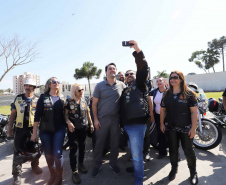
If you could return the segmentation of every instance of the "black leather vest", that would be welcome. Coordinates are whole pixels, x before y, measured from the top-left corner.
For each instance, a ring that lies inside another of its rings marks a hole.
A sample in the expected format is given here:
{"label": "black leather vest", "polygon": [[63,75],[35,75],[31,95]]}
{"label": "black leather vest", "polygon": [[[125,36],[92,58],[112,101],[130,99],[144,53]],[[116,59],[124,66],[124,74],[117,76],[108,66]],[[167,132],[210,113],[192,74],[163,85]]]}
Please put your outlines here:
{"label": "black leather vest", "polygon": [[[79,129],[84,128],[88,125],[87,112],[88,106],[86,100],[83,98],[81,98],[80,103],[81,104],[78,104],[76,103],[74,99],[69,99],[67,100],[69,105],[69,119],[74,125],[76,129]],[[79,108],[80,108],[80,112],[79,113]],[[78,109],[78,107],[80,105],[80,106]]]}
{"label": "black leather vest", "polygon": [[140,91],[136,85],[136,83],[133,83],[133,85],[126,88],[124,90],[122,93],[121,100],[121,114],[123,121],[124,125],[129,120],[137,119],[142,118],[148,117],[148,111],[146,110],[144,101],[145,95]]}
{"label": "black leather vest", "polygon": [[[54,118],[54,108],[52,100],[50,95],[48,94],[42,94],[43,98],[43,106],[44,104],[43,114],[40,121],[40,130],[44,131],[53,132],[55,131]],[[61,101],[62,106],[64,106],[64,100],[60,99]]]}
{"label": "black leather vest", "polygon": [[183,128],[186,126],[192,125],[191,124],[191,115],[190,108],[188,105],[189,97],[190,99],[189,95],[184,98],[182,97],[181,93],[176,96],[176,99],[173,94],[169,93],[168,92],[164,98],[164,100],[166,111],[166,115],[165,122],[170,126],[175,126]]}

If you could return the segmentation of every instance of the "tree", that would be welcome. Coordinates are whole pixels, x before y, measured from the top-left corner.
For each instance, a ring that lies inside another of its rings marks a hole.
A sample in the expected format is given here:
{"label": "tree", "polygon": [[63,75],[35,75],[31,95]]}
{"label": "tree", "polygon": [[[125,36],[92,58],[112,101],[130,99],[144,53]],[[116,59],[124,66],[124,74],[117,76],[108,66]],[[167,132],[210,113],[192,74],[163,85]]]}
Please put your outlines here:
{"label": "tree", "polygon": [[102,69],[98,69],[98,71],[96,66],[94,66],[94,63],[92,63],[88,61],[87,63],[86,61],[80,69],[76,68],[75,71],[74,77],[77,81],[77,79],[87,78],[89,86],[90,96],[91,97],[90,80],[94,77],[96,77],[96,79],[99,79],[100,75],[102,71]]}
{"label": "tree", "polygon": [[4,91],[7,92],[11,93],[12,89],[11,91],[11,88],[9,88]]}
{"label": "tree", "polygon": [[168,78],[169,76],[170,75],[166,73],[166,70],[162,70],[164,71],[159,72],[161,71],[157,71],[158,74],[157,75],[153,77],[155,79],[161,77]]}
{"label": "tree", "polygon": [[204,70],[206,73],[209,72],[210,67],[211,69],[212,67],[214,72],[215,72],[214,65],[218,63],[219,61],[219,52],[217,50],[208,48],[206,51],[204,50],[197,51],[193,52],[191,58],[187,59],[190,61],[188,62],[194,62],[199,68]]}
{"label": "tree", "polygon": [[38,54],[36,50],[36,44],[30,45],[32,44],[25,43],[24,41],[20,41],[16,35],[14,38],[8,40],[2,39],[0,39],[0,63],[5,63],[5,68],[0,76],[0,83],[2,80],[8,72],[17,66],[26,64],[32,62],[36,59]]}
{"label": "tree", "polygon": [[217,52],[220,52],[222,56],[223,67],[223,71],[225,71],[224,58],[224,49],[226,46],[226,37],[224,36],[223,36],[219,39],[214,39],[210,42],[208,42],[208,45],[210,49],[214,49],[219,51]]}

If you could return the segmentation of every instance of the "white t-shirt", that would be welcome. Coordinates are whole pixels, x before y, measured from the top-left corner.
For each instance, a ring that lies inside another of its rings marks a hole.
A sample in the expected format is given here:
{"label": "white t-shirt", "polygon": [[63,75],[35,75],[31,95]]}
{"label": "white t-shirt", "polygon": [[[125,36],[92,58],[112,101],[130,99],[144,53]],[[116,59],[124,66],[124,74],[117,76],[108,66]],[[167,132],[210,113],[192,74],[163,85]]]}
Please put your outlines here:
{"label": "white t-shirt", "polygon": [[160,110],[161,106],[160,106],[163,94],[163,91],[162,93],[158,90],[156,95],[154,99],[155,107],[155,112],[158,114],[160,114]]}

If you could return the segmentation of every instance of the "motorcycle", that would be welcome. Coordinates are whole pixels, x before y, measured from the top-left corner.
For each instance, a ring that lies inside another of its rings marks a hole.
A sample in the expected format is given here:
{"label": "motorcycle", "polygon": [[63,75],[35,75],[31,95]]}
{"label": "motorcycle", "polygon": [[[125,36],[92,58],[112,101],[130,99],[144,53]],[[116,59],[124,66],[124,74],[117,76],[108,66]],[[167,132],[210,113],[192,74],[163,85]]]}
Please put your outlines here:
{"label": "motorcycle", "polygon": [[226,126],[226,112],[223,106],[223,101],[221,97],[218,98],[219,102],[218,103],[215,99],[211,98],[207,101],[209,101],[209,110],[212,114],[213,118],[211,119],[214,120],[219,126],[220,124],[220,126],[225,128]]}
{"label": "motorcycle", "polygon": [[213,119],[207,118],[205,117],[208,110],[208,100],[203,90],[204,89],[198,88],[199,96],[197,99],[198,105],[198,122],[196,130],[196,134],[194,138],[193,143],[195,146],[196,147],[203,150],[209,150],[214,148],[217,146],[218,146],[222,139],[222,131],[217,122],[216,123]]}
{"label": "motorcycle", "polygon": [[0,114],[0,138],[1,138],[5,141],[7,141],[7,133],[9,125],[9,115]]}

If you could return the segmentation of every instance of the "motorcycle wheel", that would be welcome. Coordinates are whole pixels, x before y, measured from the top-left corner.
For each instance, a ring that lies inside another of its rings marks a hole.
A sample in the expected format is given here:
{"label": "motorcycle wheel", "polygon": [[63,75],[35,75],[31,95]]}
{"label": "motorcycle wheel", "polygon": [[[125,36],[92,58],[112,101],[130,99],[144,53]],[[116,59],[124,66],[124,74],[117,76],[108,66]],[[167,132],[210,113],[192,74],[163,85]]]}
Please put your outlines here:
{"label": "motorcycle wheel", "polygon": [[204,150],[209,150],[214,148],[217,146],[218,146],[222,139],[222,130],[216,125],[215,125],[213,121],[206,119],[202,119],[201,121],[202,125],[202,129],[203,133],[202,134],[199,127],[199,123],[196,130],[196,134],[194,138],[193,143],[197,149],[198,148]]}

